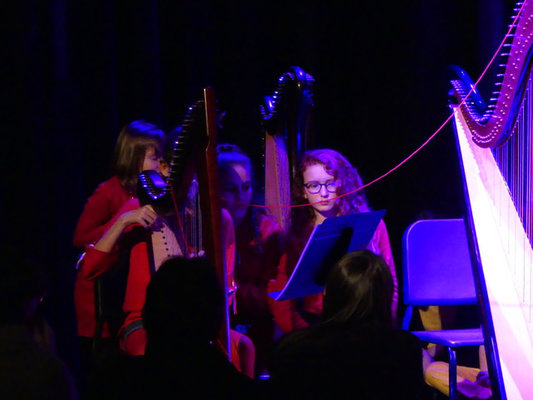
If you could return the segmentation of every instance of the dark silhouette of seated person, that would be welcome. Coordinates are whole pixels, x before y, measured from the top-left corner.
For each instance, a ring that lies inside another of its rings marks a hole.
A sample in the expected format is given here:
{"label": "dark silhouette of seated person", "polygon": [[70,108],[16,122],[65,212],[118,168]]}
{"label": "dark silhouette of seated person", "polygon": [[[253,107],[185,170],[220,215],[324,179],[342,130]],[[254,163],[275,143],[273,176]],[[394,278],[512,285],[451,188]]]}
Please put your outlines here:
{"label": "dark silhouette of seated person", "polygon": [[2,264],[2,276],[0,280],[0,399],[51,399],[55,400],[76,399],[77,395],[74,385],[74,380],[64,363],[52,352],[53,348],[50,342],[51,330],[39,311],[45,292],[44,278],[35,264],[18,254],[10,255],[10,251],[6,249]]}
{"label": "dark silhouette of seated person", "polygon": [[316,326],[293,332],[284,338],[277,344],[271,363],[271,381],[273,392],[285,399],[342,398],[359,399],[418,399],[423,386],[421,347],[419,340],[412,334],[393,327],[391,308],[393,296],[393,281],[388,267],[382,258],[367,250],[346,254],[331,271],[325,289],[322,321]]}
{"label": "dark silhouette of seated person", "polygon": [[[216,343],[224,316],[224,294],[214,269],[205,258],[201,257],[188,259],[177,257],[166,260],[153,276],[147,288],[145,305],[143,312],[143,322],[147,335],[146,351],[144,356],[126,357],[108,364],[106,372],[101,374],[91,397],[101,399],[102,395],[117,399],[160,399],[164,398],[207,399],[230,399],[250,398],[255,387],[252,380],[237,371]],[[110,373],[114,375],[103,382]]]}

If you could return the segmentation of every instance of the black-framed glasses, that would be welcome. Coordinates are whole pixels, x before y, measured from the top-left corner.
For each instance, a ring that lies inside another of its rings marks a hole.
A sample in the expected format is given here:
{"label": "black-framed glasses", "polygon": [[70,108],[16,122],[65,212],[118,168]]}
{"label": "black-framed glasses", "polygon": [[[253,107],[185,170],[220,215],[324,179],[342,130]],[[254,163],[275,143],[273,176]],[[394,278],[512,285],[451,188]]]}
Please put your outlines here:
{"label": "black-framed glasses", "polygon": [[316,194],[320,192],[322,187],[323,185],[329,193],[335,193],[338,185],[336,181],[333,181],[324,183],[320,183],[315,181],[311,181],[311,182],[304,183],[304,185],[307,190],[310,194]]}

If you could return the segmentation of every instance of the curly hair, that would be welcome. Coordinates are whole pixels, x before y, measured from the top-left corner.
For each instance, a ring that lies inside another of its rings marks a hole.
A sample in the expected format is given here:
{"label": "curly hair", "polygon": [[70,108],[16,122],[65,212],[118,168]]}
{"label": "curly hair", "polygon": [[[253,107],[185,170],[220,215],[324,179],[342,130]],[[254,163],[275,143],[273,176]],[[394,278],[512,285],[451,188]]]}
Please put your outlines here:
{"label": "curly hair", "polygon": [[[306,152],[303,156],[299,164],[293,187],[293,197],[295,204],[304,204],[308,201],[304,198],[305,190],[303,179],[303,173],[309,166],[316,165],[322,165],[328,174],[332,175],[339,183],[336,194],[338,196],[352,191],[363,185],[362,180],[358,172],[343,155],[336,151],[331,149],[317,149]],[[364,192],[361,190],[338,199],[338,203],[339,215],[347,215],[362,212],[370,211]],[[312,207],[299,207],[294,209],[293,218],[293,222],[311,224],[314,217],[314,213]]]}

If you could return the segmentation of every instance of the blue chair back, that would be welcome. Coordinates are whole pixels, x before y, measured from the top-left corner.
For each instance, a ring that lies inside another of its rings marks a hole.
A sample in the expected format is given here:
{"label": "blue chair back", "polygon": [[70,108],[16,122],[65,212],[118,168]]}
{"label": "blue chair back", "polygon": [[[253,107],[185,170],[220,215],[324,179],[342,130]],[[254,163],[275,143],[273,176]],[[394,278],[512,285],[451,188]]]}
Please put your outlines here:
{"label": "blue chair back", "polygon": [[412,306],[419,305],[453,305],[476,304],[477,300],[470,255],[467,240],[466,231],[463,219],[435,219],[416,221],[408,227],[403,236],[403,255],[404,303]]}

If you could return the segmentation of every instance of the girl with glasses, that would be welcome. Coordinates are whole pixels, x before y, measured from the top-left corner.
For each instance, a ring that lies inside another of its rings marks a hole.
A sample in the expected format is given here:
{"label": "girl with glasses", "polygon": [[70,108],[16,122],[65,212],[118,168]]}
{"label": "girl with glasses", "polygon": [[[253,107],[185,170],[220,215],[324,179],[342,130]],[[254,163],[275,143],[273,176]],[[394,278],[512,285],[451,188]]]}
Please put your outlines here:
{"label": "girl with glasses", "polygon": [[[357,171],[343,155],[331,149],[317,149],[305,153],[300,163],[294,184],[293,197],[293,204],[308,204],[310,206],[293,208],[290,228],[287,236],[276,279],[269,283],[268,292],[282,289],[287,282],[314,226],[320,224],[327,218],[371,211],[362,190],[352,193],[356,188],[361,187],[363,183]],[[322,293],[300,299],[280,301],[269,299],[270,308],[279,327],[286,333],[315,324],[319,321],[322,310]],[[394,282],[392,313],[395,317],[398,304],[398,296],[396,274],[387,231],[385,224],[381,221],[367,248],[382,257],[389,267]],[[351,193],[345,196],[340,195]]]}

